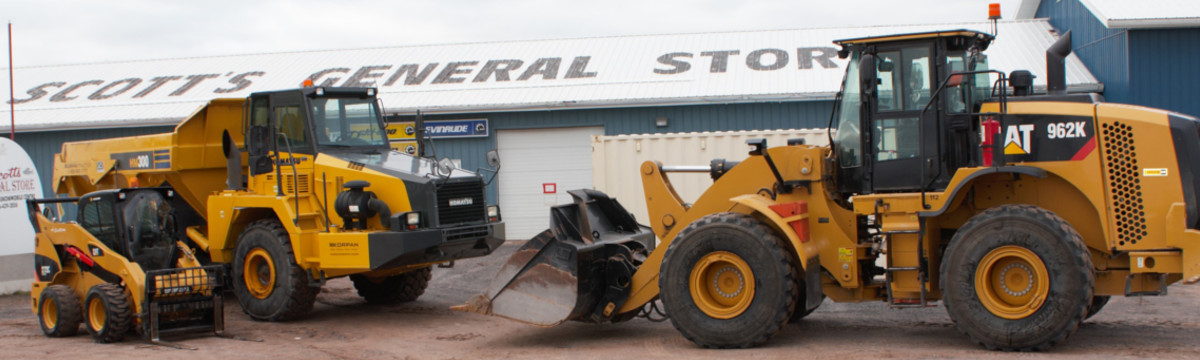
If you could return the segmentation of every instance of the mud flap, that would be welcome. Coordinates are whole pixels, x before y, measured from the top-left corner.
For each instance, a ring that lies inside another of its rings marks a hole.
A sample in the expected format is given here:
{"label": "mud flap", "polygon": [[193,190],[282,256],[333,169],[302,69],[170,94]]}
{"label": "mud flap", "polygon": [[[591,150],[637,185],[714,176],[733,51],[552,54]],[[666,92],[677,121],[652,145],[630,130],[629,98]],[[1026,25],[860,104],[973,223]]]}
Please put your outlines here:
{"label": "mud flap", "polygon": [[540,326],[554,326],[570,320],[598,323],[624,320],[613,312],[629,297],[631,276],[653,248],[654,236],[649,228],[636,223],[632,215],[617,202],[601,192],[592,190],[575,190],[567,192],[574,197],[574,204],[551,207],[551,227],[531,239],[510,258],[499,271],[486,292],[453,309],[503,317]]}

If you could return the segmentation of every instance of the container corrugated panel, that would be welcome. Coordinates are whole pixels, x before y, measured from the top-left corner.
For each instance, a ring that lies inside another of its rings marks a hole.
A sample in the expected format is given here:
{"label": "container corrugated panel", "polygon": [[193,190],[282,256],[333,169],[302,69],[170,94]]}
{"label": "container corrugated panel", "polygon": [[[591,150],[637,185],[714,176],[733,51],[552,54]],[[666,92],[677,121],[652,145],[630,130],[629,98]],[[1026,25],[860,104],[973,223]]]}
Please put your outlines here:
{"label": "container corrugated panel", "polygon": [[[838,90],[847,60],[836,59],[834,39],[959,29],[990,31],[989,22],[832,28],[638,36],[414,46],[281,53],[28,67],[16,68],[17,131],[89,127],[167,124],[180,120],[213,97],[244,97],[251,92],[293,88],[311,76],[322,86],[376,86],[388,113],[413,113],[417,108],[432,113],[541,110],[830,100]],[[990,47],[991,66],[1006,71],[1026,68],[1036,74],[1035,86],[1044,86],[1044,50],[1054,39],[1045,20],[1001,21],[998,31],[1001,37]],[[1074,90],[1096,90],[1101,86],[1074,57],[1068,59],[1067,85]],[[8,108],[0,108],[0,117],[8,117]]]}
{"label": "container corrugated panel", "polygon": [[1195,116],[1200,114],[1200,101],[1196,101],[1200,94],[1200,69],[1196,65],[1196,59],[1200,57],[1200,28],[1189,28],[1185,29],[1155,29],[1129,31],[1129,66],[1130,90],[1127,103],[1153,107],[1178,112]]}
{"label": "container corrugated panel", "polygon": [[[593,186],[615,198],[643,224],[648,223],[647,212],[639,170],[642,163],[648,160],[660,161],[664,166],[680,165],[709,166],[711,159],[722,158],[731,161],[740,161],[749,157],[746,139],[766,138],[769,146],[785,146],[788,139],[803,138],[808,145],[828,145],[827,130],[799,129],[782,130],[653,134],[602,136],[593,138],[592,164],[593,168]],[[713,182],[708,173],[672,173],[668,176],[678,195],[687,203],[695,201]]]}

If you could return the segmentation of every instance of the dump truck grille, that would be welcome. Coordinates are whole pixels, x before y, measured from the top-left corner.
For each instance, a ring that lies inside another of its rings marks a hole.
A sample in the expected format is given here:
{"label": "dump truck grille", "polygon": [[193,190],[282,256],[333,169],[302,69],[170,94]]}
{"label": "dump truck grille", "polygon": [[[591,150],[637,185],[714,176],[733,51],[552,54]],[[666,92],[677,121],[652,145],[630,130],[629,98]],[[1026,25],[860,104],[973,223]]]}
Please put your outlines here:
{"label": "dump truck grille", "polygon": [[483,183],[478,181],[466,181],[462,182],[449,182],[442,185],[437,189],[438,221],[441,226],[484,221],[486,202]]}
{"label": "dump truck grille", "polygon": [[1104,142],[1104,157],[1107,180],[1110,192],[1108,200],[1114,213],[1115,226],[1118,242],[1120,246],[1136,244],[1148,234],[1146,224],[1137,157],[1133,131],[1131,126],[1118,122],[1102,125],[1102,138]]}
{"label": "dump truck grille", "polygon": [[[287,174],[284,178],[285,193],[290,194],[298,194],[308,193],[310,190],[309,180],[310,178],[308,174],[301,174],[297,177],[291,174]],[[297,192],[297,185],[299,190]]]}

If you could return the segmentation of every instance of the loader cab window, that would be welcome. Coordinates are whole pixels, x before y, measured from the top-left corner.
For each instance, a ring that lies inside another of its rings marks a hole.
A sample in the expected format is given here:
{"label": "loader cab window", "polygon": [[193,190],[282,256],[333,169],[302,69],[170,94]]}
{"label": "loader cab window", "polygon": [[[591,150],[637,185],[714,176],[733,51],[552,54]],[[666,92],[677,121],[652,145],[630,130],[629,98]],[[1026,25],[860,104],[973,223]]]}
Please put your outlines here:
{"label": "loader cab window", "polygon": [[840,101],[837,105],[837,117],[838,121],[835,142],[839,165],[843,167],[857,167],[862,165],[862,142],[859,129],[861,105],[861,96],[859,80],[859,56],[856,51],[848,63],[841,94]]}
{"label": "loader cab window", "polygon": [[81,226],[99,241],[114,251],[121,253],[125,253],[125,249],[118,240],[118,230],[115,224],[114,207],[114,200],[112,195],[99,195],[97,196],[87,196],[79,202],[80,209],[78,213]]}
{"label": "loader cab window", "polygon": [[375,101],[371,98],[344,98],[333,97],[329,98],[314,98],[310,100],[310,109],[314,119],[317,141],[318,146],[345,147],[384,147],[388,145],[387,138],[380,121],[379,113]]}
{"label": "loader cab window", "polygon": [[171,262],[174,258],[175,244],[174,236],[176,231],[175,227],[174,214],[169,203],[159,192],[151,190],[138,190],[128,194],[127,198],[122,204],[122,216],[129,240],[131,258],[145,270],[172,268]]}
{"label": "loader cab window", "polygon": [[913,46],[891,51],[880,51],[877,57],[878,91],[878,116],[874,119],[872,136],[876,161],[887,161],[901,159],[913,159],[919,156],[920,125],[919,114],[930,101],[931,89],[930,48],[926,46]]}

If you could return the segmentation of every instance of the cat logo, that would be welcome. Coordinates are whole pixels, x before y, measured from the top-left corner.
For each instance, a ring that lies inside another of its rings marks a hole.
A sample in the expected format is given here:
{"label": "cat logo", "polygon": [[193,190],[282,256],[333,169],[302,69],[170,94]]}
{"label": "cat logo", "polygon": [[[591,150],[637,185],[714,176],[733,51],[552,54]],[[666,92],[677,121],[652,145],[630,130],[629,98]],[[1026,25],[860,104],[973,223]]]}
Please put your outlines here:
{"label": "cat logo", "polygon": [[1020,125],[1008,125],[1006,132],[1004,150],[1004,155],[1027,155],[1031,153],[1031,134],[1035,127],[1033,124],[1024,124]]}

